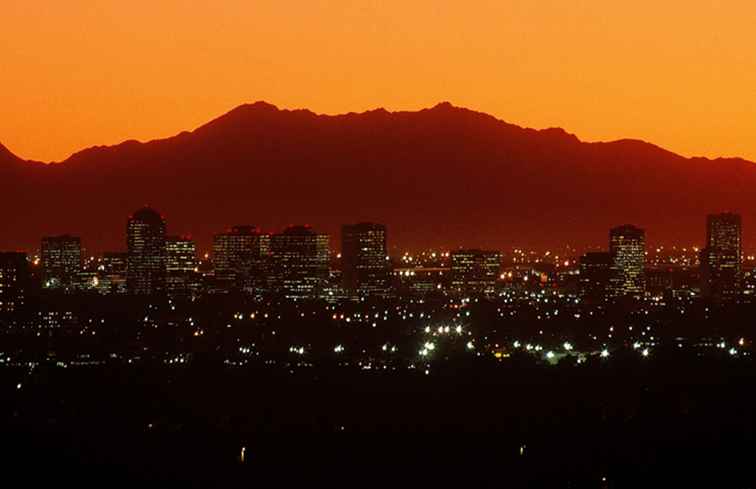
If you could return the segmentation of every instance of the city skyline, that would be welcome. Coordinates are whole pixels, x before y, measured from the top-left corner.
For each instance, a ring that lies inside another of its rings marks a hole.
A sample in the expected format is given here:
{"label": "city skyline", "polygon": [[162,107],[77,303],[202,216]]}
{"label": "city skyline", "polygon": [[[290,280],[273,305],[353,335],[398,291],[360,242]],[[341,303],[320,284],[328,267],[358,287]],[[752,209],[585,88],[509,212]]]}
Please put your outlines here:
{"label": "city skyline", "polygon": [[[341,226],[340,253],[331,245],[340,240],[306,225],[291,225],[279,232],[267,233],[254,225],[237,225],[214,235],[213,251],[202,255],[191,237],[168,234],[168,220],[156,210],[146,205],[130,215],[126,229],[127,253],[107,252],[98,257],[83,257],[80,237],[68,235],[42,237],[40,256],[6,252],[5,256],[30,262],[12,272],[11,277],[41,266],[41,288],[73,295],[95,291],[101,294],[126,293],[133,295],[197,298],[209,294],[239,293],[258,298],[278,295],[287,299],[317,299],[340,300],[351,296],[385,300],[400,295],[444,293],[451,297],[470,295],[493,297],[520,280],[522,286],[578,287],[581,299],[591,304],[628,298],[644,301],[650,291],[673,290],[675,281],[680,290],[717,302],[738,301],[744,293],[751,294],[752,285],[743,281],[756,266],[756,257],[743,253],[741,216],[732,212],[706,215],[706,245],[701,247],[648,250],[645,230],[629,224],[611,227],[606,247],[589,250],[546,251],[542,255],[531,250],[514,249],[510,252],[459,247],[450,251],[390,256],[387,225],[365,222]],[[684,272],[694,270],[698,274],[687,278]]]}
{"label": "city skyline", "polygon": [[753,126],[756,113],[756,2],[695,0],[608,2],[601,0],[293,0],[77,0],[38,2],[3,0],[0,57],[0,429],[3,434],[3,480],[15,487],[345,487],[522,488],[755,487],[756,391],[756,143]]}

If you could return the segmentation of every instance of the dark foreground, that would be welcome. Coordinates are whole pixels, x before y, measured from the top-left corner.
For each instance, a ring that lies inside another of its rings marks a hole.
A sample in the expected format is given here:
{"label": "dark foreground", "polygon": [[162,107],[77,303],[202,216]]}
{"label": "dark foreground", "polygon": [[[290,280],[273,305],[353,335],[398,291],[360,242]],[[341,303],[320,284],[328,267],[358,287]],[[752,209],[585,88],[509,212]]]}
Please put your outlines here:
{"label": "dark foreground", "polygon": [[754,487],[756,369],[750,360],[704,359],[684,360],[673,357],[600,364],[552,367],[520,364],[489,366],[458,365],[431,372],[366,372],[342,368],[311,368],[294,371],[257,367],[235,369],[201,361],[178,369],[155,365],[61,368],[41,366],[34,370],[8,367],[0,370],[3,464],[6,481],[22,479],[31,487],[51,478],[56,486],[207,487],[675,487]]}

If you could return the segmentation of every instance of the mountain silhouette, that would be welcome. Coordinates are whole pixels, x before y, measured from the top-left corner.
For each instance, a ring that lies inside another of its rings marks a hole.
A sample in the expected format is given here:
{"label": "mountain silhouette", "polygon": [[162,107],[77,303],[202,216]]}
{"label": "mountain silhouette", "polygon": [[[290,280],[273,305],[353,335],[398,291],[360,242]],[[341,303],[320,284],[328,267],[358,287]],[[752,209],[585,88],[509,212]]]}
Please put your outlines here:
{"label": "mountain silhouette", "polygon": [[190,234],[207,250],[213,234],[236,224],[256,224],[273,231],[292,223],[307,223],[332,235],[332,247],[338,248],[338,230],[343,222],[376,221],[388,224],[390,245],[407,248],[430,246],[469,246],[506,248],[510,246],[605,245],[609,227],[629,222],[645,228],[650,243],[702,244],[706,213],[730,210],[743,214],[746,245],[756,237],[748,223],[756,221],[756,164],[740,159],[685,158],[643,141],[625,140],[603,143],[587,143],[561,129],[532,130],[507,123],[488,115],[444,103],[416,112],[389,112],[383,109],[332,116],[319,115],[307,110],[282,110],[263,102],[240,106],[193,131],[144,143],[134,141],[85,149],[56,164],[22,161],[0,144],[0,249],[36,248],[42,235],[69,233],[80,235],[90,252],[124,248],[128,214],[148,203],[166,216],[170,234]]}

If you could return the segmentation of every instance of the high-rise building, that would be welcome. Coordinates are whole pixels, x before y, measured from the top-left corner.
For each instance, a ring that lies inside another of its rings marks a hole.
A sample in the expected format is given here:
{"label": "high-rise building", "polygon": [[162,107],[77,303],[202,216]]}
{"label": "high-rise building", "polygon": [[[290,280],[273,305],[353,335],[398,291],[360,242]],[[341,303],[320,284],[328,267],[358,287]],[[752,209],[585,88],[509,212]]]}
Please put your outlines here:
{"label": "high-rise building", "polygon": [[145,207],[135,212],[128,222],[127,234],[128,254],[127,285],[129,294],[148,295],[164,291],[166,268],[166,222],[155,210]]}
{"label": "high-rise building", "polygon": [[630,296],[639,297],[644,295],[646,287],[645,282],[645,231],[632,225],[625,225],[611,229],[609,246],[612,263],[609,292],[613,297]]}
{"label": "high-rise building", "polygon": [[195,243],[190,238],[173,236],[166,238],[166,290],[169,295],[174,296],[193,296],[199,292],[200,282],[198,271],[198,263]]}
{"label": "high-rise building", "polygon": [[733,299],[738,295],[741,289],[741,278],[742,228],[740,215],[732,213],[724,213],[707,216],[707,225],[706,247],[701,252],[701,266],[704,295],[719,300]]}
{"label": "high-rise building", "polygon": [[497,251],[471,250],[458,250],[451,252],[450,282],[451,292],[459,294],[479,294],[490,295],[494,293],[501,266],[501,254]]}
{"label": "high-rise building", "polygon": [[229,231],[215,235],[213,243],[213,257],[216,283],[218,288],[222,290],[235,289],[239,290],[258,291],[265,287],[267,267],[270,250],[270,235],[262,233],[257,226],[233,226]]}
{"label": "high-rise building", "polygon": [[580,258],[579,273],[580,292],[583,298],[591,302],[600,302],[605,298],[609,284],[611,274],[612,260],[611,254],[607,252],[587,252]]}
{"label": "high-rise building", "polygon": [[387,253],[386,227],[380,224],[366,223],[342,226],[341,258],[342,276],[342,285],[345,290],[352,294],[369,297],[387,297],[390,292],[390,263]]}
{"label": "high-rise building", "polygon": [[57,289],[72,293],[77,288],[82,265],[82,255],[80,238],[67,235],[62,236],[46,237],[42,239],[41,248],[42,280],[42,287],[49,289]]}
{"label": "high-rise building", "polygon": [[272,235],[270,243],[271,251],[272,268],[270,276],[272,289],[276,292],[291,298],[311,298],[318,297],[327,283],[329,267],[329,235],[317,233],[307,226],[290,226],[281,233]]}
{"label": "high-rise building", "polygon": [[29,284],[29,267],[26,254],[15,252],[0,252],[0,314],[8,314],[16,312],[23,307],[27,296]]}

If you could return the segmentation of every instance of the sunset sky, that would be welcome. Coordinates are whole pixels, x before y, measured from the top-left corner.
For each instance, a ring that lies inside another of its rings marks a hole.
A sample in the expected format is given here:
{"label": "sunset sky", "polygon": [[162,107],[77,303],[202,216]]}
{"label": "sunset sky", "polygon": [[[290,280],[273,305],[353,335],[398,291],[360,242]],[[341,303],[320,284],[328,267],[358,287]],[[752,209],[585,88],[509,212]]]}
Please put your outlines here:
{"label": "sunset sky", "polygon": [[390,110],[419,109],[444,100],[495,115],[512,123],[538,128],[561,126],[585,140],[607,140],[627,137],[645,139],[685,155],[756,157],[756,3],[751,0],[642,0],[608,2],[604,0],[421,0],[274,0],[180,0],[79,0],[53,1],[3,0],[0,35],[0,141],[21,158],[58,161],[87,146],[164,137],[193,128],[245,102],[265,100],[283,108],[307,108],[327,114],[384,107]]}

